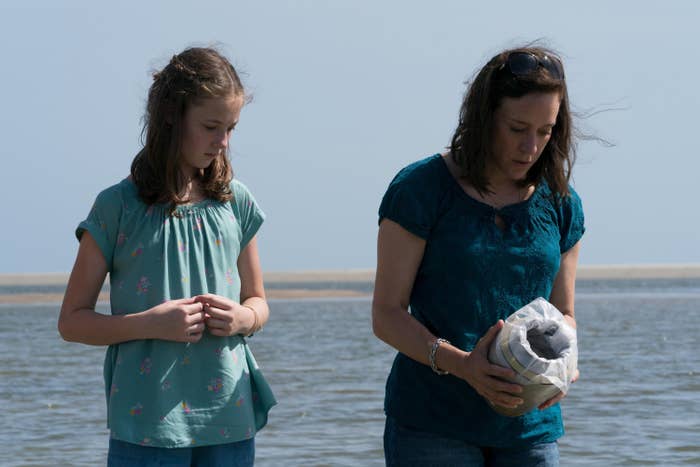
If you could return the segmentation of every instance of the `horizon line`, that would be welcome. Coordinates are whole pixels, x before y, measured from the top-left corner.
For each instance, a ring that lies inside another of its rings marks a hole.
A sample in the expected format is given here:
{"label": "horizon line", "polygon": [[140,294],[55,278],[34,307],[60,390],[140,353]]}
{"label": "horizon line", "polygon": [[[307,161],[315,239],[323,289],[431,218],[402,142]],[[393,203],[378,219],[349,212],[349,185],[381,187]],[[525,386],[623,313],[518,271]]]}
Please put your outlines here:
{"label": "horizon line", "polygon": [[[641,263],[637,264],[580,264],[577,268],[577,279],[650,279],[654,278],[667,279],[700,278],[700,263]],[[280,271],[264,271],[263,275],[266,282],[284,283],[295,282],[320,282],[324,281],[339,282],[365,282],[374,280],[375,268],[348,268],[344,269],[319,269]],[[67,283],[70,272],[43,272],[41,273],[0,273],[0,285],[25,285],[32,284],[55,285]]]}

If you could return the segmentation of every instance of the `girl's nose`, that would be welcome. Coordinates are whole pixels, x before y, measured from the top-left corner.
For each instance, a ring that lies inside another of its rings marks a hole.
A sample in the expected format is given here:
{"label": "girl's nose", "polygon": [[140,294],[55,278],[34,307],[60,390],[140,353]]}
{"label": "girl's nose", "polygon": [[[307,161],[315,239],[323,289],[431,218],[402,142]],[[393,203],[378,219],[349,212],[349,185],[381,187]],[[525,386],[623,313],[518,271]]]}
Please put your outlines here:
{"label": "girl's nose", "polygon": [[226,131],[222,132],[217,133],[217,136],[214,143],[217,148],[222,149],[226,149],[228,145],[228,134]]}

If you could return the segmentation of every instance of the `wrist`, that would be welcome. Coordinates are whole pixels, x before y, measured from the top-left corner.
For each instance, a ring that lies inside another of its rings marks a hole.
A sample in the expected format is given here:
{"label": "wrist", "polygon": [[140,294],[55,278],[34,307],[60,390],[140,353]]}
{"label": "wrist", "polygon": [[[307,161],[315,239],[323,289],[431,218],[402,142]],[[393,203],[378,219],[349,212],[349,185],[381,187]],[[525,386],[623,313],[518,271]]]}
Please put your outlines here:
{"label": "wrist", "polygon": [[439,368],[461,379],[465,379],[464,375],[465,371],[465,363],[470,354],[456,347],[450,343],[446,344],[441,344],[436,354],[436,363]]}
{"label": "wrist", "polygon": [[133,329],[134,339],[158,339],[161,337],[157,334],[159,327],[155,324],[156,306],[147,310],[141,312],[125,315],[126,319],[131,318],[132,322],[130,327]]}
{"label": "wrist", "polygon": [[248,309],[251,315],[251,319],[247,322],[251,323],[248,325],[246,333],[241,333],[246,336],[250,336],[259,331],[262,327],[261,325],[259,312],[252,306],[248,304],[242,304],[241,306],[246,309]]}
{"label": "wrist", "polygon": [[433,372],[440,376],[447,375],[449,372],[439,365],[437,361],[437,355],[440,349],[445,346],[450,344],[450,342],[442,338],[438,338],[433,341],[430,349],[428,357],[429,366],[430,366]]}

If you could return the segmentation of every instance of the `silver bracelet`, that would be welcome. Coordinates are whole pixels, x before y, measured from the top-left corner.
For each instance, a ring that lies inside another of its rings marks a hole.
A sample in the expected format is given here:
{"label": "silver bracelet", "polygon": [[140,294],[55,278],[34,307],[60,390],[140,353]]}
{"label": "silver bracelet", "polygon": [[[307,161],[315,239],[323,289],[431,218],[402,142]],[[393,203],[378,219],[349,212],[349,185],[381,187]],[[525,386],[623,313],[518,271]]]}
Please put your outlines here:
{"label": "silver bracelet", "polygon": [[429,355],[429,360],[430,366],[433,371],[434,372],[439,375],[445,375],[449,374],[448,372],[439,368],[436,364],[435,359],[437,350],[441,344],[450,344],[450,342],[441,338],[437,338],[433,344],[432,344]]}

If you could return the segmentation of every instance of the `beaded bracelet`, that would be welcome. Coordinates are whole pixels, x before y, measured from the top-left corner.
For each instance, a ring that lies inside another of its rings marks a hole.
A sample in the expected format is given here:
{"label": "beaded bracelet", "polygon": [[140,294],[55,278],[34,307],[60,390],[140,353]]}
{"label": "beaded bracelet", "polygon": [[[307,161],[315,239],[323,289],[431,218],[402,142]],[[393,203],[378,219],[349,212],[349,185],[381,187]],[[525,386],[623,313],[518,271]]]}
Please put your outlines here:
{"label": "beaded bracelet", "polygon": [[436,365],[435,359],[437,350],[441,344],[450,344],[450,342],[441,338],[437,338],[433,344],[432,344],[429,355],[429,360],[430,366],[433,371],[434,372],[439,375],[445,375],[449,374],[448,371],[442,370]]}

